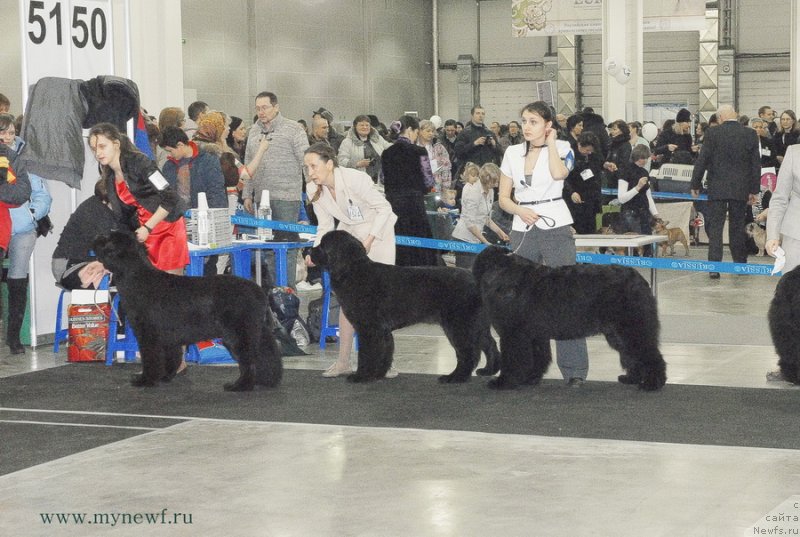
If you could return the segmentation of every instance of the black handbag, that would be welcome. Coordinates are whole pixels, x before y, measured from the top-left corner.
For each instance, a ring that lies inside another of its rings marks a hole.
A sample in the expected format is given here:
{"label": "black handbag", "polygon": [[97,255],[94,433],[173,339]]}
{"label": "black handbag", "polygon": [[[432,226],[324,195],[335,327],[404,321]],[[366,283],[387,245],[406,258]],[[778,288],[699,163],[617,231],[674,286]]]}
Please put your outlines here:
{"label": "black handbag", "polygon": [[36,223],[36,229],[37,237],[47,236],[52,231],[54,227],[51,220],[50,221],[49,215],[46,215],[40,219]]}

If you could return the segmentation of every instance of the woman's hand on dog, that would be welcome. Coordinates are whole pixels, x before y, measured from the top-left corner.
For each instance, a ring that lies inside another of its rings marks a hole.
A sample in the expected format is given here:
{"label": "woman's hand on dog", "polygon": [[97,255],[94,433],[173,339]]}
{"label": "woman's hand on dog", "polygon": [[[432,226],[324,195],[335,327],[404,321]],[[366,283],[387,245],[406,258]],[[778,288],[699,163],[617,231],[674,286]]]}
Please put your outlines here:
{"label": "woman's hand on dog", "polygon": [[149,230],[145,227],[144,226],[140,226],[140,227],[136,229],[135,234],[138,242],[143,243],[146,241],[150,234]]}
{"label": "woman's hand on dog", "polygon": [[367,253],[369,253],[371,249],[371,247],[376,237],[372,235],[368,235],[367,238],[362,241],[362,243]]}

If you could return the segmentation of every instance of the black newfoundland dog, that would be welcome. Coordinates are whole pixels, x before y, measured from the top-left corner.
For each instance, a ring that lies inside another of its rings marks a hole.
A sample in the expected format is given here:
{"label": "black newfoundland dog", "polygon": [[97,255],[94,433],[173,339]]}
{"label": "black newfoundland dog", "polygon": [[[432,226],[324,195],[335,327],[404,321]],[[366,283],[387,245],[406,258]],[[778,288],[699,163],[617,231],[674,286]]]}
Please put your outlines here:
{"label": "black newfoundland dog", "polygon": [[488,363],[496,362],[499,352],[490,331],[490,324],[482,305],[476,282],[468,270],[444,267],[401,267],[374,262],[369,259],[361,242],[345,231],[330,231],[323,236],[318,246],[310,250],[311,261],[322,268],[329,271],[332,289],[336,294],[340,305],[357,332],[359,343],[357,371],[347,378],[353,382],[370,381],[384,377],[392,363],[394,349],[393,330],[419,323],[436,323],[441,325],[449,341],[456,351],[457,366],[450,374],[439,377],[441,383],[463,382],[468,380],[479,362],[481,350],[486,354]]}
{"label": "black newfoundland dog", "polygon": [[273,333],[272,321],[266,296],[256,283],[234,276],[192,277],[172,275],[154,268],[148,259],[145,249],[132,234],[115,231],[94,240],[93,247],[98,259],[113,275],[113,283],[118,289],[122,307],[138,341],[144,371],[132,378],[134,386],[156,386],[159,380],[170,381],[174,376],[181,361],[182,345],[219,337],[238,363],[239,379],[224,386],[227,391],[250,391],[256,383],[273,388],[280,383],[283,371],[281,358]]}
{"label": "black newfoundland dog", "polygon": [[565,340],[581,338],[603,333],[611,347],[620,353],[621,366],[627,372],[619,377],[619,382],[636,385],[645,390],[658,390],[666,383],[666,365],[658,348],[659,324],[656,302],[646,281],[633,268],[618,266],[579,265],[552,268],[537,264],[498,247],[489,247],[479,254],[473,267],[474,274],[479,283],[485,305],[500,336],[500,375],[490,381],[490,387],[502,389],[515,387],[521,384],[538,384],[552,360],[549,339]]}
{"label": "black newfoundland dog", "polygon": [[794,384],[800,384],[800,268],[795,268],[782,276],[776,288],[768,313],[769,328],[774,346],[779,358],[778,364],[784,379]]}

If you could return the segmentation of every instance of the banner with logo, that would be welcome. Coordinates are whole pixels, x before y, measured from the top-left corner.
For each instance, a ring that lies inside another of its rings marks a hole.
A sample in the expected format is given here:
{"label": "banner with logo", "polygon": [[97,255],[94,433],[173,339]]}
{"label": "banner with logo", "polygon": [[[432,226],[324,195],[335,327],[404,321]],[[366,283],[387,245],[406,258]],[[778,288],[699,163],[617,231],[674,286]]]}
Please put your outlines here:
{"label": "banner with logo", "polygon": [[[581,35],[602,33],[602,0],[512,0],[512,36],[523,37],[545,36],[561,34],[572,34]],[[643,28],[644,32],[667,31],[701,31],[705,25],[705,0],[683,0],[679,2],[664,2],[660,0],[643,0]]]}

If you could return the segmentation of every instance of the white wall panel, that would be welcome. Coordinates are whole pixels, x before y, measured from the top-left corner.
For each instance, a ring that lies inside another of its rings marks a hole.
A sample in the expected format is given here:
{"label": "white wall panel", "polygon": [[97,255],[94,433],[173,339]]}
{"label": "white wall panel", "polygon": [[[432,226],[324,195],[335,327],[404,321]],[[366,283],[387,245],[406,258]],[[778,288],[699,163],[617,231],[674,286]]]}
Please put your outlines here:
{"label": "white wall panel", "polygon": [[[696,110],[699,102],[699,36],[697,32],[649,32],[644,34],[644,105],[667,103],[686,103],[690,110]],[[602,106],[602,44],[600,35],[587,35],[582,37],[581,54],[578,63],[581,69],[581,79],[582,105],[592,107],[599,112]],[[609,121],[622,118],[605,118]]]}
{"label": "white wall panel", "polygon": [[769,71],[767,72],[739,72],[738,81],[738,110],[740,114],[745,114],[752,118],[757,116],[758,108],[765,105],[771,106],[776,112],[776,116],[789,107],[789,71]]}

